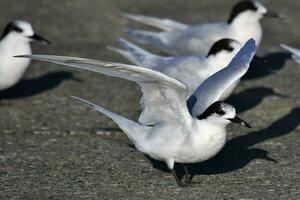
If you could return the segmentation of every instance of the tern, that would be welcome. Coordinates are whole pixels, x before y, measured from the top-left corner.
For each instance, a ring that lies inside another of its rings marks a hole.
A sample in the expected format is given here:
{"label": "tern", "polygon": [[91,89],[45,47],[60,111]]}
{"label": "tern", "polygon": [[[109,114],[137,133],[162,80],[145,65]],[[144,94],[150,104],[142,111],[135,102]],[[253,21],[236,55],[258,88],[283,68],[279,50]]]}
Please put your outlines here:
{"label": "tern", "polygon": [[173,55],[206,55],[210,46],[217,41],[223,38],[229,38],[234,39],[243,44],[251,38],[255,39],[257,47],[261,43],[263,32],[260,21],[263,17],[269,17],[282,18],[284,17],[270,10],[268,11],[259,1],[253,0],[244,0],[239,2],[233,7],[230,15],[227,21],[193,25],[184,24],[170,19],[161,19],[153,17],[123,13],[121,15],[126,18],[134,21],[155,27],[162,30],[161,32],[149,31],[133,29],[128,28],[125,32],[139,42],[143,43],[150,44],[164,51]]}
{"label": "tern", "polygon": [[[123,131],[134,144],[137,150],[155,159],[164,161],[167,165],[179,186],[186,186],[190,184],[190,176],[185,164],[204,161],[211,158],[219,152],[226,143],[226,126],[231,122],[239,124],[250,128],[250,125],[236,115],[236,109],[231,105],[220,101],[216,101],[223,92],[246,73],[249,67],[251,61],[256,51],[255,41],[251,38],[238,53],[227,67],[214,74],[201,84],[191,98],[198,99],[193,105],[190,113],[186,102],[188,91],[187,87],[179,81],[160,72],[137,66],[118,63],[95,60],[81,58],[47,55],[29,55],[17,56],[56,63],[78,69],[82,69],[124,79],[135,82],[140,86],[143,94],[145,105],[138,122],[133,121],[92,103],[77,97],[72,97],[77,100],[84,103],[112,119]],[[178,177],[174,168],[174,163],[179,163],[183,164],[186,174],[186,179],[184,184]]]}
{"label": "tern", "polygon": [[46,44],[49,44],[49,41],[35,33],[34,32],[30,23],[25,21],[17,20],[7,24],[2,33],[0,40],[0,91],[11,87],[15,85],[23,76],[30,63],[30,59],[19,59],[13,58],[14,55],[23,54],[31,54],[31,50],[30,43],[32,41],[39,41]]}

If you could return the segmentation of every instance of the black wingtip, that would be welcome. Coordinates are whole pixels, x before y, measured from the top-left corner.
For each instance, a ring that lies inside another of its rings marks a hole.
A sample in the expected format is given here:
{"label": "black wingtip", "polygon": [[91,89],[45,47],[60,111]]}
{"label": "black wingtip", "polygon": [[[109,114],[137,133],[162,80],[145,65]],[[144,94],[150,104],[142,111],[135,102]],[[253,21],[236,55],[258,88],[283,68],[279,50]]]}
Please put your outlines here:
{"label": "black wingtip", "polygon": [[16,58],[27,58],[29,56],[27,55],[16,55],[12,57]]}

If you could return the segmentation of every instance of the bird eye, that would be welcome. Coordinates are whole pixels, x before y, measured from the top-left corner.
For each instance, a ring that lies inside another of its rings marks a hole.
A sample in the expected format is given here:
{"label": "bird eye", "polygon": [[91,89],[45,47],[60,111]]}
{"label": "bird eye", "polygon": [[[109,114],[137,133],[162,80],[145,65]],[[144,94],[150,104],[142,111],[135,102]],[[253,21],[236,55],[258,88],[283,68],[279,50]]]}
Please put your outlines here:
{"label": "bird eye", "polygon": [[220,115],[224,115],[226,113],[222,110],[218,110],[217,109],[216,114]]}
{"label": "bird eye", "polygon": [[13,30],[17,32],[18,32],[22,33],[23,31],[24,30],[16,26],[15,26],[11,29]]}
{"label": "bird eye", "polygon": [[231,52],[235,49],[232,47],[227,47],[226,50],[230,52]]}

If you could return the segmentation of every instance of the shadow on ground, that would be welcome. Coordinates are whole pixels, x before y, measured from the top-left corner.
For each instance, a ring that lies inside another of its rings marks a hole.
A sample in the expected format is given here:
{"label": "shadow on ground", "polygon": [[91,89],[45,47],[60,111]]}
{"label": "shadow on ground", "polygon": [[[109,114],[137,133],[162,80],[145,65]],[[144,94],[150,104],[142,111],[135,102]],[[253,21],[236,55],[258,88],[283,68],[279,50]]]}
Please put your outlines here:
{"label": "shadow on ground", "polygon": [[[291,133],[300,123],[300,108],[294,108],[291,112],[278,120],[265,129],[258,131],[251,132],[245,135],[239,136],[228,141],[222,151],[213,158],[207,161],[195,164],[189,164],[188,167],[189,173],[195,175],[208,175],[224,173],[231,172],[242,168],[249,164],[253,160],[257,159],[261,159],[271,161],[275,163],[276,161],[268,156],[268,151],[262,149],[256,148],[250,148],[253,146],[262,142]],[[167,172],[169,171],[164,162],[157,161],[149,158],[154,168]],[[181,166],[177,164],[176,169],[179,177],[183,176],[184,172]]]}
{"label": "shadow on ground", "polygon": [[56,72],[52,72],[42,76],[35,78],[22,80],[17,84],[11,88],[8,89],[0,92],[0,101],[6,99],[18,99],[33,96],[40,93],[53,89],[58,86],[64,81],[68,80],[72,80],[81,82],[80,80],[75,78],[72,73],[64,71],[58,71]]}
{"label": "shadow on ground", "polygon": [[225,101],[235,106],[236,109],[238,113],[242,113],[253,108],[258,105],[266,98],[270,96],[275,96],[281,98],[287,98],[287,96],[286,95],[275,92],[274,89],[266,87],[256,87],[248,89],[236,94],[233,94]]}
{"label": "shadow on ground", "polygon": [[271,75],[274,73],[275,73],[283,68],[287,60],[291,59],[291,57],[290,53],[279,51],[280,52],[271,53],[261,58],[267,62],[265,63],[256,61],[252,62],[250,67],[247,73],[246,74],[242,79],[243,80],[250,80],[259,78]]}

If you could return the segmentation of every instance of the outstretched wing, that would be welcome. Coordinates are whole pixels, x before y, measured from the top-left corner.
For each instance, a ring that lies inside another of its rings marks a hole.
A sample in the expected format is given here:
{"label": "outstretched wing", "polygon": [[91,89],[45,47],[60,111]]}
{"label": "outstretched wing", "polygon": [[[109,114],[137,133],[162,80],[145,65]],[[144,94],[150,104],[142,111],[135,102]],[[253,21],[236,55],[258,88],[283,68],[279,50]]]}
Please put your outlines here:
{"label": "outstretched wing", "polygon": [[296,62],[300,64],[300,50],[296,49],[286,45],[282,44],[281,43],[281,47],[285,49],[291,53],[292,53],[292,57]]}
{"label": "outstretched wing", "polygon": [[139,122],[145,125],[151,125],[175,120],[178,122],[186,123],[186,120],[192,119],[189,113],[186,105],[187,89],[185,85],[178,81],[159,72],[153,70],[132,65],[102,61],[80,58],[49,55],[24,55],[16,57],[24,57],[42,61],[46,61],[79,69],[82,69],[95,72],[136,82],[142,89],[144,101],[144,109],[140,117]]}
{"label": "outstretched wing", "polygon": [[182,23],[169,19],[163,19],[152,17],[140,15],[136,15],[124,13],[121,13],[121,16],[130,20],[134,21],[151,26],[162,30],[168,32],[182,30],[188,27],[188,25]]}
{"label": "outstretched wing", "polygon": [[228,66],[217,72],[204,81],[191,96],[188,100],[188,107],[193,117],[194,116],[198,116],[208,108],[214,102],[219,100],[223,93],[238,80],[248,71],[251,61],[256,51],[255,41],[251,38],[241,49],[238,53],[229,64]]}

